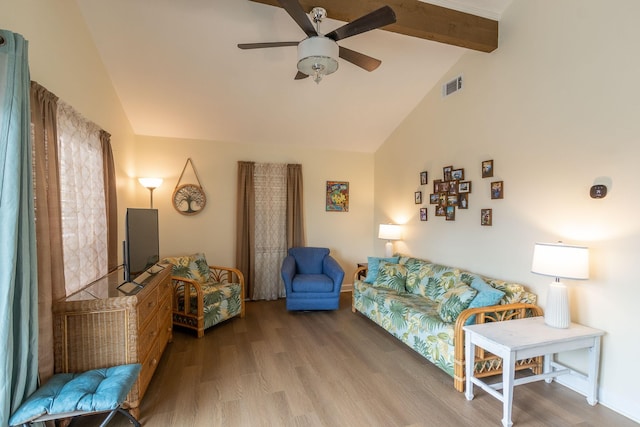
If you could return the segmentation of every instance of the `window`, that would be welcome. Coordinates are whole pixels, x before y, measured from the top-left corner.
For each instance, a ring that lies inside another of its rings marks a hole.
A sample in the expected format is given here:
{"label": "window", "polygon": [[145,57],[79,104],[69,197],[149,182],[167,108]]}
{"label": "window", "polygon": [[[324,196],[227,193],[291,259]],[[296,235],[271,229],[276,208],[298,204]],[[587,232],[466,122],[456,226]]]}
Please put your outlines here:
{"label": "window", "polygon": [[100,129],[94,124],[88,121],[66,103],[58,101],[57,117],[60,173],[60,194],[61,202],[65,281],[67,296],[107,273],[108,268],[107,227],[104,186],[103,159],[100,137]]}

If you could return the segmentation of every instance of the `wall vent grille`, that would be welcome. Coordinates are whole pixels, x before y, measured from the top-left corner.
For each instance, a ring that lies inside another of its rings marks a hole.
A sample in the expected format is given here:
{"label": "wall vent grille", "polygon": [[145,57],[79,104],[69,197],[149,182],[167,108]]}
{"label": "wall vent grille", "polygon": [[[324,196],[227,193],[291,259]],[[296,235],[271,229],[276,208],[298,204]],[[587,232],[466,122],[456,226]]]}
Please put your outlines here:
{"label": "wall vent grille", "polygon": [[463,86],[463,79],[462,75],[461,75],[442,85],[442,97],[446,97],[451,95],[461,90]]}

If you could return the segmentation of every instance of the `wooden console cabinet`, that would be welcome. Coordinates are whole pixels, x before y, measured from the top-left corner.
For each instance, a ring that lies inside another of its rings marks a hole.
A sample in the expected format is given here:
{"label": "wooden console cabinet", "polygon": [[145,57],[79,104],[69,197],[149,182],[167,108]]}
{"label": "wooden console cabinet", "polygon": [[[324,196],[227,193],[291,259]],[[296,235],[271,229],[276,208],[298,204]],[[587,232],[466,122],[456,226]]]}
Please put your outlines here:
{"label": "wooden console cabinet", "polygon": [[136,363],[143,364],[138,379],[127,398],[126,404],[134,416],[139,417],[139,406],[167,343],[172,340],[172,310],[170,268],[164,268],[146,279],[135,291],[127,294],[119,290],[118,286],[124,282],[122,268],[95,282],[78,292],[54,304],[53,308],[54,320],[55,372],[77,372],[123,364]]}

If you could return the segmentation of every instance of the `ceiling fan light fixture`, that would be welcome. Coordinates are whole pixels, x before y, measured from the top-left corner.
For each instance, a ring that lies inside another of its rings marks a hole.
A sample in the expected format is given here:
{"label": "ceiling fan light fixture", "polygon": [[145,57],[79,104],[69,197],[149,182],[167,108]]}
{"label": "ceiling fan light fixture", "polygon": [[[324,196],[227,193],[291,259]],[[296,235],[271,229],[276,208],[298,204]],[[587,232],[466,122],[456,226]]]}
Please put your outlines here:
{"label": "ceiling fan light fixture", "polygon": [[339,47],[335,41],[323,36],[313,36],[301,41],[298,45],[298,60],[297,67],[299,71],[313,77],[317,84],[322,78],[322,76],[330,74],[336,71],[338,67]]}

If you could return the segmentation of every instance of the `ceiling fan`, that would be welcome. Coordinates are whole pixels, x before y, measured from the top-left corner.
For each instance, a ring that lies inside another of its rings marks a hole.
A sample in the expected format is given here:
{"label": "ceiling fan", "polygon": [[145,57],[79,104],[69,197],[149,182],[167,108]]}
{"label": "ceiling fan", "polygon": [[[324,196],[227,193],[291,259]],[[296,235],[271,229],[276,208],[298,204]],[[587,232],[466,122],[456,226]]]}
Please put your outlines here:
{"label": "ceiling fan", "polygon": [[307,38],[301,41],[281,42],[251,43],[238,44],[239,49],[253,49],[292,46],[298,46],[298,72],[294,78],[297,80],[312,76],[316,84],[320,82],[323,75],[327,75],[336,71],[338,67],[337,56],[368,71],[373,71],[381,64],[380,60],[338,45],[337,41],[397,22],[395,12],[388,6],[384,6],[324,35],[319,32],[320,23],[326,16],[326,10],[320,7],[313,8],[311,12],[311,20],[297,0],[278,0],[278,2],[294,20],[306,34]]}

